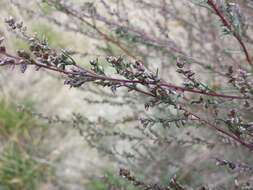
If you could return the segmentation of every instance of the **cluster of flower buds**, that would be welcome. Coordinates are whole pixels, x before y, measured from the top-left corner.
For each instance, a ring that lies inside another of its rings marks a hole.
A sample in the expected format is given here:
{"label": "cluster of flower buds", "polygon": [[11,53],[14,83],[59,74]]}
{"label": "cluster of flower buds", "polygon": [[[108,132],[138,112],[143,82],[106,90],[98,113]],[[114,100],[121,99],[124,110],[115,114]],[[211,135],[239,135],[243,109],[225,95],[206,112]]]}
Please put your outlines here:
{"label": "cluster of flower buds", "polygon": [[226,166],[230,169],[232,170],[236,170],[240,172],[251,172],[253,171],[253,167],[247,164],[241,163],[237,163],[227,160],[216,158],[216,165],[221,166]]}
{"label": "cluster of flower buds", "polygon": [[229,81],[228,82],[230,83],[240,91],[243,95],[247,97],[251,97],[253,93],[253,82],[252,75],[248,72],[242,69],[239,69],[239,70],[235,72],[233,69],[233,67],[229,67],[228,70],[229,71],[225,74],[229,77]]}
{"label": "cluster of flower buds", "polygon": [[23,22],[21,21],[22,22],[18,22],[12,17],[8,17],[10,18],[5,19],[5,23],[7,23],[9,27],[13,30],[19,29],[20,31],[22,29],[24,32],[26,29],[27,28],[23,26]]}

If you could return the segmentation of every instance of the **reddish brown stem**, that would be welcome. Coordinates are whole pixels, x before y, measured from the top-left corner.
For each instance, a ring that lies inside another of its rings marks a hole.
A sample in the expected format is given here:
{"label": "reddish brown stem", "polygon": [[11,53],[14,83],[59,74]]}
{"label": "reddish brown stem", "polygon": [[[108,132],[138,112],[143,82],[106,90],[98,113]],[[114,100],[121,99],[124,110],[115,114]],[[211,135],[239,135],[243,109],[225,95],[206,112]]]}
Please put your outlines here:
{"label": "reddish brown stem", "polygon": [[238,137],[224,130],[209,122],[203,119],[199,116],[196,114],[192,113],[187,110],[183,108],[184,112],[185,111],[196,118],[202,123],[205,124],[210,127],[229,137],[235,141],[239,143],[245,147],[252,151],[253,150],[253,146],[252,145],[247,143]]}
{"label": "reddish brown stem", "polygon": [[[226,95],[212,92],[208,92],[194,89],[191,89],[167,83],[163,81],[162,82],[146,81],[145,82],[137,80],[132,80],[113,78],[111,77],[98,75],[89,70],[83,68],[80,66],[76,65],[74,66],[78,68],[85,72],[87,77],[91,77],[95,79],[96,80],[105,80],[117,83],[134,84],[141,84],[146,85],[144,84],[151,85],[156,85],[170,89],[183,92],[190,92],[198,94],[206,95],[207,96],[223,98],[230,99],[249,99],[249,97],[245,97],[232,95]],[[51,65],[47,65],[34,62],[29,64],[34,65],[35,65],[39,67],[45,68],[49,70],[55,71],[66,75],[73,75],[74,73],[70,71],[60,69]],[[21,58],[14,56],[11,55],[5,52],[6,53],[0,53],[10,58],[17,60],[15,64],[18,65]],[[145,91],[145,94],[147,94],[153,95]]]}
{"label": "reddish brown stem", "polygon": [[234,31],[233,32],[232,24],[230,23],[222,12],[223,11],[220,11],[216,4],[215,4],[213,0],[208,0],[207,2],[209,6],[213,9],[216,14],[221,20],[224,26],[228,28],[228,29],[233,35],[237,40],[239,43],[245,55],[247,61],[250,66],[253,67],[253,65],[249,54],[245,44],[244,43],[239,35],[239,34]]}
{"label": "reddish brown stem", "polygon": [[[127,83],[132,84],[143,84],[143,82],[136,80],[132,80],[120,79],[103,76],[97,75],[97,74],[87,70],[87,73],[85,68],[74,65],[83,71],[88,75],[85,76],[89,77],[93,77],[95,81],[96,79],[101,80],[105,80],[114,82],[119,83],[125,83],[125,86],[138,92],[146,95],[151,97],[155,97],[157,96],[149,92],[143,91],[143,90],[136,87],[129,86]],[[181,110],[183,110],[193,116],[202,123],[203,123],[229,137],[246,147],[251,150],[253,150],[253,147],[249,144],[245,142],[238,137],[218,127],[203,119],[196,114],[192,113],[185,109],[185,108],[181,107]],[[195,93],[203,94],[211,96],[219,97],[224,98],[243,99],[244,97],[231,96],[213,93],[204,92],[191,89],[187,89],[170,84],[149,82],[150,83],[146,83],[150,85],[155,85],[167,87],[171,89],[173,89],[183,91],[187,91]],[[34,65],[53,71],[69,76],[74,74],[76,74],[70,71],[64,70],[63,70],[52,65],[47,65],[35,62],[31,63],[30,64],[30,65]],[[3,55],[10,58],[15,59],[15,63],[11,63],[1,64],[4,65],[19,65],[22,58],[14,56],[11,55],[5,52],[0,52]]]}

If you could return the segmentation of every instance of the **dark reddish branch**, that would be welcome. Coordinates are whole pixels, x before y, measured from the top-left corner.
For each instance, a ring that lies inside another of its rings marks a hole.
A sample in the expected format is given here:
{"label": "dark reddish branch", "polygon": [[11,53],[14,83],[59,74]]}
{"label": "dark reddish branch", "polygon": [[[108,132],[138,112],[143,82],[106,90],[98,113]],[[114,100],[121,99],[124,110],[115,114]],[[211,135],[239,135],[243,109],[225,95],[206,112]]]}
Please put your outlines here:
{"label": "dark reddish branch", "polygon": [[[100,76],[93,72],[76,65],[73,66],[75,66],[83,71],[87,73],[86,77],[92,77],[96,80],[105,80],[114,82],[119,83],[124,83],[126,87],[127,87],[141,93],[151,97],[155,97],[157,96],[153,94],[137,88],[135,87],[129,86],[128,83],[131,84],[143,84],[143,82],[135,80],[134,81],[130,80],[122,79],[111,78],[111,77]],[[207,125],[225,135],[231,138],[237,142],[251,150],[253,150],[253,147],[238,137],[224,130],[201,118],[197,115],[188,111],[185,108],[181,107],[182,108],[180,109],[185,111],[196,118],[196,119],[202,123]],[[190,89],[186,89],[182,87],[177,86],[163,83],[151,83],[150,81],[149,85],[157,85],[161,87],[167,87],[171,89],[183,91],[187,91],[195,93],[204,94],[210,96],[225,98],[240,99],[245,99],[244,97],[230,96],[220,94],[204,92],[196,90]],[[69,76],[74,74],[73,72],[65,70],[63,70],[54,66],[47,65],[38,63],[36,62],[32,62],[34,63],[30,63],[30,65],[34,65],[53,71]],[[10,55],[4,51],[5,52],[0,52],[1,55],[11,58],[15,60],[15,63],[11,63],[13,64],[18,65],[22,64],[19,62],[23,59],[22,58]],[[10,65],[10,63],[5,63],[7,64],[1,64],[4,65]]]}
{"label": "dark reddish branch", "polygon": [[218,97],[222,98],[235,99],[248,99],[250,98],[244,97],[231,95],[217,94],[219,93],[210,92],[202,91],[193,89],[189,89],[182,87],[171,84],[163,83],[161,83],[160,86],[162,86],[170,88],[175,90],[185,92],[183,91],[190,92],[200,94],[208,96]]}
{"label": "dark reddish branch", "polygon": [[222,12],[217,6],[214,2],[213,0],[208,0],[207,2],[209,6],[213,9],[216,14],[217,15],[218,15],[222,22],[224,26],[228,28],[229,30],[237,40],[239,43],[241,47],[242,48],[245,55],[247,61],[251,67],[253,67],[253,63],[252,62],[249,54],[245,44],[244,43],[239,35],[239,34],[234,31],[233,32],[232,24],[230,23]]}
{"label": "dark reddish branch", "polygon": [[[204,95],[214,97],[230,99],[249,99],[249,97],[245,97],[232,95],[226,95],[212,92],[208,92],[199,90],[191,89],[179,86],[162,81],[161,82],[145,81],[145,82],[137,80],[131,80],[114,78],[106,76],[102,76],[98,75],[95,73],[80,66],[76,65],[73,65],[78,69],[84,71],[85,75],[85,76],[93,78],[94,80],[98,80],[109,81],[117,83],[121,83],[125,84],[125,86],[129,87],[128,84],[156,85],[162,88],[162,87],[182,92],[190,92]],[[64,74],[68,76],[70,75],[74,75],[76,73],[70,72],[72,71],[63,70],[54,66],[50,65],[41,64],[37,62],[32,62],[34,63],[30,63],[30,65],[35,65],[39,67],[58,72]],[[16,60],[15,65],[18,65],[20,60],[22,60],[23,59],[9,54],[5,52],[0,52],[0,54],[4,55],[5,56]],[[155,97],[154,96],[154,95],[148,92],[141,92],[147,95]],[[1,64],[4,65],[10,65],[10,63],[6,63],[8,64]],[[140,92],[140,89],[135,89],[135,90]]]}
{"label": "dark reddish branch", "polygon": [[[121,43],[114,39],[110,37],[106,34],[100,30],[95,26],[87,21],[82,17],[76,14],[69,10],[64,7],[65,8],[64,10],[66,14],[70,15],[79,19],[90,27],[96,30],[100,36],[102,36],[106,41],[110,42],[115,45],[119,47],[122,51],[126,53],[126,54],[134,59],[136,59],[136,56],[134,55],[123,46],[122,47]],[[163,81],[160,85],[161,86],[165,87],[179,91],[183,92],[186,91],[194,93],[202,94],[204,95],[218,97],[222,98],[241,99],[247,99],[249,98],[235,96],[231,95],[226,95],[208,92],[198,90],[190,89],[189,89],[171,84],[169,84]],[[222,19],[223,18],[225,23],[228,25],[230,30],[231,30],[231,26],[223,16]],[[242,42],[242,46],[246,51],[247,52],[245,45]],[[221,14],[215,5],[216,4],[212,4],[214,5],[216,10]],[[131,82],[134,83],[134,81]],[[136,81],[137,83],[139,82],[137,81]],[[247,54],[248,56],[248,53]],[[251,62],[250,63],[251,65]]]}
{"label": "dark reddish branch", "polygon": [[184,112],[185,111],[196,118],[202,123],[207,125],[208,126],[225,135],[229,137],[235,141],[239,143],[250,150],[253,151],[253,146],[244,141],[240,138],[239,137],[229,133],[229,132],[226,131],[222,129],[211,123],[210,122],[203,119],[201,117],[194,113],[190,112],[187,110],[183,108]]}

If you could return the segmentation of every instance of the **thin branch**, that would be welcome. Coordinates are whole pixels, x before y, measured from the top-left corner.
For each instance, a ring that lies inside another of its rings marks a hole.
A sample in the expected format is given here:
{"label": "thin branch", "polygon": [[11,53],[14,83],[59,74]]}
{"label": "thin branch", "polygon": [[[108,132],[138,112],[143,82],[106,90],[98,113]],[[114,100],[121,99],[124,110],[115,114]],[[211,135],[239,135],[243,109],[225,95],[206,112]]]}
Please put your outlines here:
{"label": "thin branch", "polygon": [[208,4],[214,11],[221,20],[224,26],[228,28],[229,30],[237,40],[239,43],[241,47],[242,48],[245,55],[247,61],[250,66],[253,67],[253,64],[251,60],[250,56],[246,47],[246,46],[241,38],[238,33],[237,33],[233,30],[232,25],[227,19],[223,13],[222,13],[214,2],[213,0],[208,0],[207,2]]}

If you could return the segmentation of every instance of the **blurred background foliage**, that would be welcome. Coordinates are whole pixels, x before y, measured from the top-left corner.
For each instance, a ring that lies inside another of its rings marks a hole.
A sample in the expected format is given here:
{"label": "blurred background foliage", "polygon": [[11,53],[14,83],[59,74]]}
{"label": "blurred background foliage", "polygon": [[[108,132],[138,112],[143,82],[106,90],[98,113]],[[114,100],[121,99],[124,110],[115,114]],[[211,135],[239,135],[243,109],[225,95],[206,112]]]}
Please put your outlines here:
{"label": "blurred background foliage", "polygon": [[[0,189],[9,190],[15,189],[28,190],[38,189],[45,190],[71,189],[76,190],[82,189],[95,190],[140,190],[118,175],[118,168],[123,167],[128,167],[141,179],[145,180],[149,183],[158,183],[166,186],[173,177],[190,189],[199,189],[207,184],[212,189],[234,189],[240,178],[242,184],[246,181],[252,182],[252,170],[247,173],[237,173],[229,169],[216,166],[214,157],[219,156],[234,160],[252,164],[252,154],[229,140],[218,135],[213,131],[199,124],[185,125],[181,122],[171,124],[166,129],[161,121],[140,130],[140,118],[144,117],[152,119],[160,117],[177,116],[177,111],[170,107],[157,106],[153,109],[148,109],[143,105],[149,100],[144,97],[129,93],[126,89],[120,90],[115,94],[108,89],[88,84],[79,89],[69,88],[63,85],[62,77],[45,71],[36,73],[32,68],[22,75],[17,68],[0,69]],[[3,20],[11,15],[19,20],[23,21],[30,33],[35,34],[41,39],[46,39],[50,46],[60,51],[65,48],[78,63],[88,67],[89,61],[98,59],[99,63],[106,70],[112,73],[105,60],[106,55],[122,56],[127,59],[141,59],[151,70],[157,70],[164,79],[179,84],[183,83],[182,77],[178,77],[176,69],[171,66],[176,63],[177,58],[185,58],[180,54],[173,54],[164,47],[178,46],[192,57],[198,57],[199,62],[206,62],[205,69],[200,65],[194,65],[195,61],[191,59],[187,61],[187,66],[192,67],[203,81],[215,90],[231,91],[220,87],[222,80],[215,74],[211,72],[213,61],[221,68],[226,67],[225,63],[237,58],[242,59],[240,55],[234,51],[226,51],[227,43],[232,47],[237,47],[221,32],[219,19],[211,19],[210,13],[203,8],[186,1],[158,1],[167,2],[167,6],[173,16],[168,16],[168,22],[162,17],[163,13],[160,6],[151,9],[149,4],[156,3],[152,1],[105,1],[112,4],[112,9],[130,17],[130,21],[122,20],[122,26],[135,26],[142,31],[147,31],[156,36],[163,36],[166,44],[172,37],[174,44],[159,45],[154,39],[144,40],[140,36],[145,36],[145,32],[139,36],[132,33],[126,33],[123,28],[97,21],[93,18],[88,19],[109,36],[116,39],[116,44],[100,38],[94,30],[79,20],[63,13],[58,9],[40,1],[10,0],[0,0],[0,7],[0,35],[5,37],[5,44],[13,52],[22,49],[30,51],[27,43],[8,31]],[[103,15],[114,22],[114,16],[110,15],[108,7],[104,6],[103,1],[74,1],[65,1],[75,7],[79,7],[84,14],[96,5],[101,20]],[[119,41],[130,55],[126,54],[117,44]],[[208,36],[202,35],[208,32],[212,33]],[[157,135],[162,140],[158,142]],[[201,23],[211,24],[202,26]],[[200,37],[195,40],[194,36]]]}

